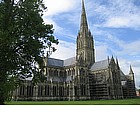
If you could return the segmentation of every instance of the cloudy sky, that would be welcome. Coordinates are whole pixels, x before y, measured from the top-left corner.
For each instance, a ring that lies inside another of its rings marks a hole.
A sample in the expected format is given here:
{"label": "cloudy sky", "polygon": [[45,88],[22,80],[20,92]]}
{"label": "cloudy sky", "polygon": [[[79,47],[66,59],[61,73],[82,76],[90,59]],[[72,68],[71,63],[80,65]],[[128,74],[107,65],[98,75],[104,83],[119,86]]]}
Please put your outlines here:
{"label": "cloudy sky", "polygon": [[[95,42],[96,56],[96,61],[102,60],[107,58],[107,56],[113,56],[119,59],[120,66],[124,73],[127,74],[129,73],[129,67],[131,63],[135,74],[136,82],[136,87],[140,86],[140,9],[140,0],[85,0],[85,6],[87,14],[88,21],[89,27],[94,37]],[[81,0],[44,0],[45,3],[48,9],[44,15],[44,19],[45,23],[53,24],[55,31],[55,35],[59,40],[59,45],[57,46],[57,50],[51,57],[62,59],[69,58],[75,56],[76,43],[76,39],[79,29],[81,13]]]}

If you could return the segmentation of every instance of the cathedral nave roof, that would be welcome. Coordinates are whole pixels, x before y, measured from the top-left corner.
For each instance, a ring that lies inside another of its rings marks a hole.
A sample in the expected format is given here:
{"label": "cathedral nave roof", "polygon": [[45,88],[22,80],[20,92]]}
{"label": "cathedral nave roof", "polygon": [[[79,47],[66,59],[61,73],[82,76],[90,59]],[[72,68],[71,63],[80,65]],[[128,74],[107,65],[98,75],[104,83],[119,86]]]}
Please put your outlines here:
{"label": "cathedral nave roof", "polygon": [[74,65],[76,63],[76,59],[77,58],[73,57],[65,60],[63,60],[52,58],[48,58],[48,66],[53,66],[60,67],[64,67]]}
{"label": "cathedral nave roof", "polygon": [[100,61],[94,63],[91,67],[90,69],[91,71],[95,71],[104,69],[108,68],[109,64],[108,59]]}

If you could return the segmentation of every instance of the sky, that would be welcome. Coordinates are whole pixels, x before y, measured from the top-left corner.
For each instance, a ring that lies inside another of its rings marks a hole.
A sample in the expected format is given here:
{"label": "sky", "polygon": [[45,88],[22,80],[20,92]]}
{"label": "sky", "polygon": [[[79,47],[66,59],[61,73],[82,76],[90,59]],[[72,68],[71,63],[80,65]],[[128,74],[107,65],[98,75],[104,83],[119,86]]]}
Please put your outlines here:
{"label": "sky", "polygon": [[[84,0],[86,11],[89,28],[91,31],[94,38],[94,43],[96,52],[96,61],[107,59],[108,55],[110,57],[114,56],[114,58],[118,58],[120,66],[122,70],[125,74],[128,74],[130,65],[131,65],[133,70],[135,74],[136,87],[139,88],[140,84],[140,0]],[[81,9],[82,5],[81,4],[81,0],[44,0],[45,5],[47,6],[47,10],[44,14],[43,18],[45,23],[54,25],[54,33],[55,37],[59,39],[59,45],[53,45],[56,47],[57,51],[51,55],[51,57],[61,59],[63,60],[75,56],[76,48],[76,40],[78,32],[80,28]]]}

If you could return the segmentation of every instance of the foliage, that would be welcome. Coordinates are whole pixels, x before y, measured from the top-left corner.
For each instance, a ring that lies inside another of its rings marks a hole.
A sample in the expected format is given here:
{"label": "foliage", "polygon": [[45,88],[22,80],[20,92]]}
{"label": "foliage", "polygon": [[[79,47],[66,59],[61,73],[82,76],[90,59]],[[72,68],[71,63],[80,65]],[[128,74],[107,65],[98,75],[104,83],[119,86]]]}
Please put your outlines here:
{"label": "foliage", "polygon": [[[43,3],[43,0],[3,0],[1,1],[0,2],[0,103],[4,101],[7,98],[7,94],[12,90],[19,85],[21,80],[31,77],[33,77],[34,82],[35,81],[39,81],[37,80],[40,79],[40,69],[43,69],[43,57],[45,57],[45,52],[43,51],[49,47],[54,49],[54,47],[52,47],[52,43],[54,43],[58,44],[58,40],[53,36],[54,31],[53,29],[53,25],[49,25],[44,23],[42,18],[43,14],[43,11],[47,9]],[[39,68],[38,68],[37,64],[39,64]]]}

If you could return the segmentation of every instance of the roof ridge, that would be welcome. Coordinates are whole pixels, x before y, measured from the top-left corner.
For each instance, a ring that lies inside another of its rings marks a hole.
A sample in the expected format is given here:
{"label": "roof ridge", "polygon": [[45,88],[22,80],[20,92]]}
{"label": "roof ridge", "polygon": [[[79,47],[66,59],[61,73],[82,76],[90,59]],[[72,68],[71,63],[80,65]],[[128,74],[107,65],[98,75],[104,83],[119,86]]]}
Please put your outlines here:
{"label": "roof ridge", "polygon": [[66,59],[63,61],[70,59],[75,58],[77,57],[71,57]]}
{"label": "roof ridge", "polygon": [[95,63],[104,61],[108,61],[108,59],[103,59],[105,60],[96,61]]}

